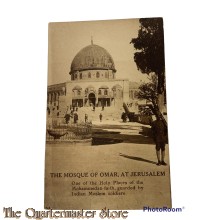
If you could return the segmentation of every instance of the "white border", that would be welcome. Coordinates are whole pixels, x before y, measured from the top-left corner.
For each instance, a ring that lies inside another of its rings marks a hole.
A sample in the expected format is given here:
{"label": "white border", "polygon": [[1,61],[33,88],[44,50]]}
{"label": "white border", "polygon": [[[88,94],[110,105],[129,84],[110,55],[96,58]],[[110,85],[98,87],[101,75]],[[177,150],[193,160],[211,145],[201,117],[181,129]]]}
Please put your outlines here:
{"label": "white border", "polygon": [[184,213],[168,213],[152,214],[135,211],[130,213],[129,219],[143,218],[156,219],[185,219],[212,218],[216,217],[218,212],[219,196],[219,159],[220,155],[219,146],[219,70],[218,66],[220,46],[219,41],[220,37],[219,28],[219,9],[217,1],[149,1],[145,0],[127,1],[100,1],[96,0],[90,1],[59,1],[55,0],[41,1],[8,1],[0,2],[0,38],[1,84],[0,88],[1,100],[0,114],[1,118],[1,199],[0,197],[1,207],[7,207],[11,206],[15,209],[23,211],[27,208],[32,207],[39,210],[43,209],[44,148],[47,71],[47,35],[48,22],[55,21],[71,21],[128,18],[151,17],[159,16],[164,18],[165,36],[165,44],[168,96],[168,108],[172,193],[173,207],[185,207]]}

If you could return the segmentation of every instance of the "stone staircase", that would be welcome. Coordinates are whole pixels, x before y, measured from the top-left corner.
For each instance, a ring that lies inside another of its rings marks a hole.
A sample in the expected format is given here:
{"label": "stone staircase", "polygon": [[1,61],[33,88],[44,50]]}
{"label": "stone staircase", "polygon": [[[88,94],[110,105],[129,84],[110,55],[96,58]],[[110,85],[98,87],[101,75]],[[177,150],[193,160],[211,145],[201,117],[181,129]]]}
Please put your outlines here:
{"label": "stone staircase", "polygon": [[89,115],[88,116],[88,121],[99,121],[99,117],[100,113],[101,113],[103,117],[102,120],[121,120],[121,115],[123,111],[124,111],[122,107],[121,108],[111,107],[105,107],[103,111],[101,107],[96,107],[94,112],[92,108],[93,107],[84,107],[82,108],[78,108],[77,115],[78,113],[79,122],[85,120],[85,114]]}
{"label": "stone staircase", "polygon": [[[78,115],[78,122],[84,122],[85,120],[85,114],[89,115],[88,116],[88,121],[97,121],[101,120],[99,118],[100,113],[101,113],[103,117],[102,118],[103,121],[109,120],[110,121],[120,121],[121,119],[122,112],[125,112],[125,110],[122,105],[117,105],[119,106],[115,106],[105,107],[103,111],[102,108],[103,107],[96,107],[94,112],[92,107],[79,107],[77,111],[76,111]],[[56,121],[59,121],[56,123],[60,124],[64,124],[66,122],[65,121],[64,117],[66,112],[66,108],[59,108],[61,109],[52,111],[50,116],[48,119],[50,118]],[[136,112],[134,106],[132,109],[129,105],[127,109],[128,111],[137,113]],[[57,116],[57,112],[59,111],[59,116]]]}

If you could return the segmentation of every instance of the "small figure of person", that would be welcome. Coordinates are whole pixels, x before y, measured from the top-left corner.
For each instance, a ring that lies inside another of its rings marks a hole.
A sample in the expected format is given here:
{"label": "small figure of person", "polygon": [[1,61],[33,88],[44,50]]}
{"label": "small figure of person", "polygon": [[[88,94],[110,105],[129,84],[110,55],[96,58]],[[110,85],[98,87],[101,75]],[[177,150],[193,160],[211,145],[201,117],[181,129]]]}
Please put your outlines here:
{"label": "small figure of person", "polygon": [[101,112],[99,116],[100,122],[102,122],[102,121],[103,116]]}
{"label": "small figure of person", "polygon": [[123,111],[121,118],[123,122],[126,122],[127,120],[127,114],[124,112]]}
{"label": "small figure of person", "polygon": [[68,124],[70,121],[71,116],[71,112],[67,106],[67,110],[65,116],[64,116],[66,124]]}
{"label": "small figure of person", "polygon": [[64,117],[65,119],[66,124],[68,124],[70,120],[71,117],[70,114],[66,113]]}
{"label": "small figure of person", "polygon": [[73,118],[74,116],[74,123],[75,125],[78,121],[78,115],[75,111]]}
{"label": "small figure of person", "polygon": [[167,165],[164,160],[165,158],[165,148],[167,132],[167,128],[162,120],[162,117],[158,115],[156,116],[156,120],[152,122],[151,127],[154,140],[156,144],[156,154],[158,162],[157,164],[158,166],[163,165]]}
{"label": "small figure of person", "polygon": [[88,121],[88,116],[89,115],[85,114],[85,123],[89,122]]}

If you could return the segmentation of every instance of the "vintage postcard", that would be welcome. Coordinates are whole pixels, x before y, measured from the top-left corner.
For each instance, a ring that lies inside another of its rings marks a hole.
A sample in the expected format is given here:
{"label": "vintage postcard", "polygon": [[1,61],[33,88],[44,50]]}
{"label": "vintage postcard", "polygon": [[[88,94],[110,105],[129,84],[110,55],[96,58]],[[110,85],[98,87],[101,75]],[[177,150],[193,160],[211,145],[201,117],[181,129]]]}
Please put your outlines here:
{"label": "vintage postcard", "polygon": [[166,97],[163,18],[142,18],[138,19],[52,23],[49,24],[48,76],[47,103],[46,145],[45,160],[45,209],[78,209],[99,210],[105,208],[113,210],[140,210],[144,207],[171,207],[170,165],[169,156]]}

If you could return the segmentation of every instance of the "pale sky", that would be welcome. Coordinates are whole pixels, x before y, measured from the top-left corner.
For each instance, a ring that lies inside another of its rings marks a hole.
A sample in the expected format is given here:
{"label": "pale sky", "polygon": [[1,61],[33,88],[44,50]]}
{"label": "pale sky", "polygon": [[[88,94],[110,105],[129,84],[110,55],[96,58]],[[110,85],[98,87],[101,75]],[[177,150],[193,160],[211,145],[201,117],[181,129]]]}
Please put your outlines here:
{"label": "pale sky", "polygon": [[112,57],[114,61],[116,70],[116,79],[127,78],[131,81],[143,81],[147,80],[147,76],[138,71],[133,58],[135,50],[132,43],[130,44],[131,39],[137,37],[139,26],[139,19],[127,19],[125,20],[94,21],[84,22],[51,23],[49,26],[49,52],[48,81],[48,85],[65,82],[70,80],[69,72],[72,61],[76,54],[83,48],[91,44],[91,36],[93,36],[93,43],[106,49]]}

